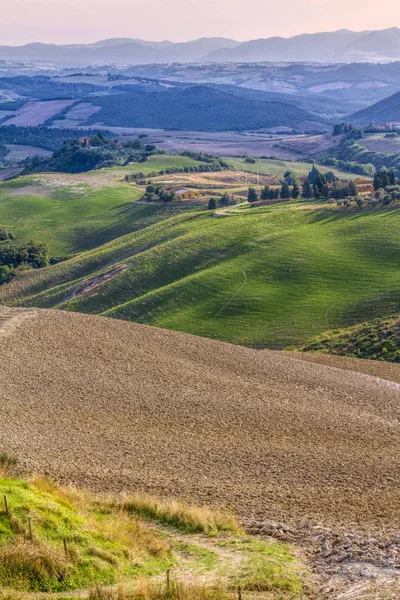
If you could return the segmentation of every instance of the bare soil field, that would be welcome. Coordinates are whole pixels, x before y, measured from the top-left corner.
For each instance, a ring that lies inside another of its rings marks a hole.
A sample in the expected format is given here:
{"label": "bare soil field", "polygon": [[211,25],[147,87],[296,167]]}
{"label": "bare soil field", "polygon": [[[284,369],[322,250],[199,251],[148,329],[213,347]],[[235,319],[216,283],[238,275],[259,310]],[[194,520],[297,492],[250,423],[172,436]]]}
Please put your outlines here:
{"label": "bare soil field", "polygon": [[6,121],[3,125],[30,126],[35,126],[43,124],[47,120],[61,111],[66,107],[70,105],[75,101],[72,100],[54,100],[50,101],[35,101],[27,102],[22,108],[18,110],[18,114],[14,117]]}
{"label": "bare soil field", "polygon": [[0,399],[2,410],[0,424],[0,450],[19,456],[21,471],[35,472],[103,492],[145,491],[163,497],[175,497],[235,509],[251,533],[292,543],[307,558],[319,588],[318,599],[396,600],[400,598],[399,474],[400,460],[400,369],[398,365],[311,354],[259,351],[183,334],[105,318],[47,310],[0,308]]}
{"label": "bare soil field", "polygon": [[88,102],[84,102],[72,107],[65,116],[65,119],[59,120],[54,121],[53,126],[56,127],[69,127],[73,128],[81,125],[89,119],[92,115],[101,110],[101,108],[92,104]]}
{"label": "bare soil field", "polygon": [[397,532],[400,514],[399,480],[400,466],[400,389],[398,373],[390,376],[384,364],[380,379],[378,365],[362,362],[362,368],[352,370],[342,369],[336,356],[333,367],[309,362],[281,353],[257,351],[196,337],[99,317],[48,311],[2,309],[2,331],[0,389],[2,412],[0,427],[0,449],[19,455],[23,467],[102,491],[136,489],[233,507],[242,517],[252,520],[277,519],[296,526],[304,522],[372,532]]}

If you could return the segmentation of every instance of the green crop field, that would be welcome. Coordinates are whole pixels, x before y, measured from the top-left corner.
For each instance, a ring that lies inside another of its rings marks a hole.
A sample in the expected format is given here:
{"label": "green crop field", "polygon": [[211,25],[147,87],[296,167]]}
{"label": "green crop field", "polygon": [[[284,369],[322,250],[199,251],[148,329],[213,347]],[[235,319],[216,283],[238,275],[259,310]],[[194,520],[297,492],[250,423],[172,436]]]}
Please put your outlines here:
{"label": "green crop field", "polygon": [[[273,177],[282,177],[286,171],[290,171],[294,173],[299,177],[308,175],[312,167],[312,163],[269,159],[256,159],[255,164],[246,163],[244,158],[238,159],[229,159],[228,162],[235,170],[245,170],[254,173],[258,171],[260,175],[269,175]],[[342,179],[354,180],[360,176],[337,169],[320,165],[316,165],[319,170],[324,173],[331,171],[339,178]]]}
{"label": "green crop field", "polygon": [[[399,209],[379,209],[347,210],[327,207],[318,209],[312,203],[297,203],[278,207],[264,207],[217,218],[205,211],[194,211],[176,216],[120,238],[62,263],[42,270],[23,273],[10,285],[0,287],[0,302],[4,304],[59,308],[109,316],[251,346],[279,348],[303,344],[310,338],[330,329],[347,326],[398,312],[400,308],[400,272],[398,268],[400,213]],[[115,266],[120,268],[104,278]]]}

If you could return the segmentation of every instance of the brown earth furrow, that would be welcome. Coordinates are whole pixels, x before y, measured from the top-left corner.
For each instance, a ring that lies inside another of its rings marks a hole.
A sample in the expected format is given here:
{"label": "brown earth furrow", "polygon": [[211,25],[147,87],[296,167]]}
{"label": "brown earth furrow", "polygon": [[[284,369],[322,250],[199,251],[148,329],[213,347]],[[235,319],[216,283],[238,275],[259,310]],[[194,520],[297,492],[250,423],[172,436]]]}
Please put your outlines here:
{"label": "brown earth furrow", "polygon": [[258,351],[174,332],[98,317],[53,311],[36,311],[33,318],[23,320],[0,344],[0,400],[3,414],[0,423],[0,449],[18,455],[23,467],[98,490],[143,490],[162,495],[231,506],[247,519],[272,519],[296,525],[303,523],[343,526],[352,530],[397,532],[400,520],[400,390],[400,367],[354,362],[352,368],[335,357],[331,366],[325,357],[323,365],[303,359],[302,355]]}

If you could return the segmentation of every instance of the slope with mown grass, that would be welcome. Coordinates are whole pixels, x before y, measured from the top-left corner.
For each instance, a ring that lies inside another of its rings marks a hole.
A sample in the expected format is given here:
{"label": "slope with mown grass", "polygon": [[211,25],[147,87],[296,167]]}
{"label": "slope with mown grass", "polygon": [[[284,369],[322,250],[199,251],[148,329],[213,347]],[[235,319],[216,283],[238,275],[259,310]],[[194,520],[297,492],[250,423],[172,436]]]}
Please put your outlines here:
{"label": "slope with mown grass", "polygon": [[[122,583],[131,600],[161,597],[189,599],[192,591],[197,589],[198,598],[230,598],[231,590],[238,585],[257,592],[268,591],[271,598],[301,599],[308,572],[295,558],[288,544],[261,541],[246,535],[233,515],[177,501],[159,500],[148,496],[100,497],[71,487],[63,488],[40,477],[24,480],[4,474],[0,480],[0,493],[7,503],[0,515],[0,599],[6,593],[13,599],[13,592],[31,597],[32,592],[52,593],[77,591],[81,597],[102,598],[120,597]],[[170,583],[166,586],[166,571],[171,570]]]}
{"label": "slope with mown grass", "polygon": [[[298,202],[287,206],[239,210],[227,217],[216,218],[208,212],[196,211],[174,217],[80,255],[68,261],[39,271],[23,273],[13,283],[0,287],[0,301],[4,304],[69,310],[109,316],[251,346],[280,348],[303,345],[311,338],[329,329],[346,327],[374,318],[384,317],[399,310],[400,273],[398,269],[400,213],[397,209],[341,210],[329,207],[316,209],[313,204]],[[119,266],[118,276],[108,279],[92,293],[82,292],[88,279],[100,277]]]}

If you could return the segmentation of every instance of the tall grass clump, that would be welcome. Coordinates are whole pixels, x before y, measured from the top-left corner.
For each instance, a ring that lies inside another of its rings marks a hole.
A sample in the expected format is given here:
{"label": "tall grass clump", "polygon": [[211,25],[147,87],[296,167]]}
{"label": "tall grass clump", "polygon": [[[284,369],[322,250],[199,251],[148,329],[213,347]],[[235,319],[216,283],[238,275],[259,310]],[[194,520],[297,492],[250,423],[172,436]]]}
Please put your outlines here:
{"label": "tall grass clump", "polygon": [[135,514],[143,518],[153,520],[182,529],[187,532],[201,532],[210,535],[215,535],[220,532],[243,533],[243,529],[235,516],[227,512],[220,510],[214,510],[210,507],[188,504],[175,499],[169,500],[157,499],[153,497],[146,495],[137,494],[125,500],[122,504],[122,509],[129,514]]}
{"label": "tall grass clump", "polygon": [[0,477],[2,474],[5,475],[12,473],[15,469],[18,463],[18,459],[14,456],[4,452],[0,452]]}
{"label": "tall grass clump", "polygon": [[237,592],[230,591],[220,584],[208,584],[192,582],[190,583],[172,581],[168,588],[165,584],[155,584],[145,579],[141,579],[134,591],[128,592],[122,587],[117,590],[100,586],[96,586],[91,589],[89,593],[89,600],[237,600]]}
{"label": "tall grass clump", "polygon": [[38,544],[32,543],[21,538],[16,541],[6,543],[0,547],[0,580],[3,586],[19,589],[21,591],[46,591],[52,588],[54,584],[62,582],[66,577],[68,566],[64,556],[57,550],[43,543]]}

